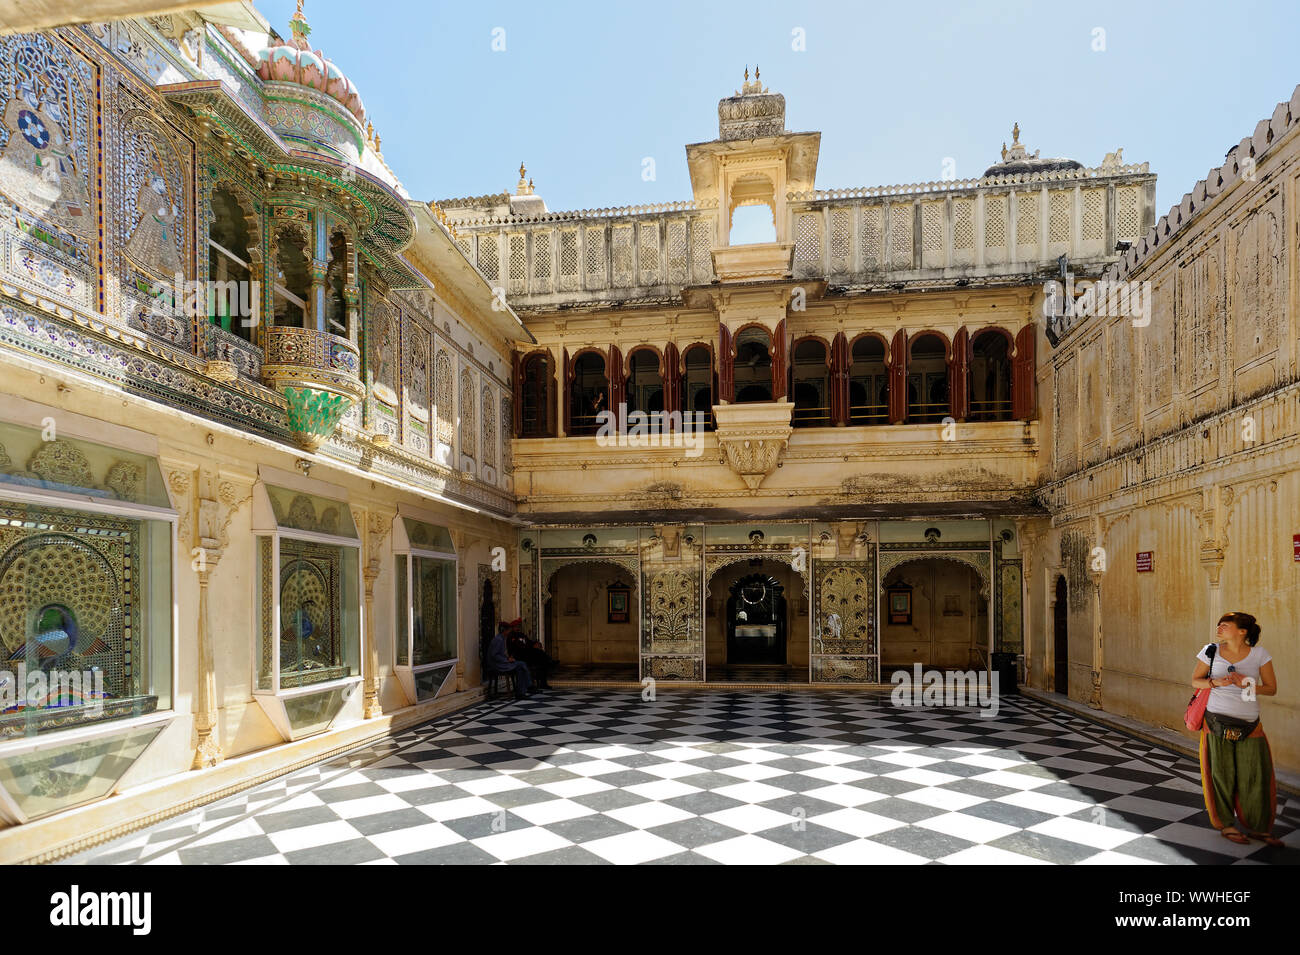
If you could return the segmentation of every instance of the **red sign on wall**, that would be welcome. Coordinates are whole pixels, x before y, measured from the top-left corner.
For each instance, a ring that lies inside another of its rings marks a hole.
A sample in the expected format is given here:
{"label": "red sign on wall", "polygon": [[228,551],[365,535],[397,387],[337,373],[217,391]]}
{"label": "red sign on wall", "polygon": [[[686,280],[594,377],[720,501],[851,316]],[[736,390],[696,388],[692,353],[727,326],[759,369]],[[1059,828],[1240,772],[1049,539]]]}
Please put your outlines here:
{"label": "red sign on wall", "polygon": [[1293,560],[1296,562],[1300,562],[1300,534],[1295,534],[1293,537]]}
{"label": "red sign on wall", "polygon": [[1150,551],[1136,553],[1136,572],[1152,572],[1154,563],[1154,552]]}

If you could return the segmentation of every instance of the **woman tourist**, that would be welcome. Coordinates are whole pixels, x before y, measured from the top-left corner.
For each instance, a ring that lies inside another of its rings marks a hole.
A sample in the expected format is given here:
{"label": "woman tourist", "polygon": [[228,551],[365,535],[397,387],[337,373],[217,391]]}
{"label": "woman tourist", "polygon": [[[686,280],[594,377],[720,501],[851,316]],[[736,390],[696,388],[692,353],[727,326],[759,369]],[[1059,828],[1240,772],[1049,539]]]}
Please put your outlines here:
{"label": "woman tourist", "polygon": [[[1211,824],[1233,843],[1247,844],[1250,836],[1274,847],[1283,843],[1271,835],[1276,808],[1275,778],[1270,749],[1259,720],[1258,695],[1276,695],[1277,686],[1270,654],[1258,644],[1261,629],[1253,615],[1242,612],[1230,612],[1220,618],[1217,629],[1218,643],[1208,645],[1200,652],[1192,683],[1195,688],[1211,688],[1199,747],[1203,792]],[[1235,825],[1237,818],[1246,827],[1245,835]]]}

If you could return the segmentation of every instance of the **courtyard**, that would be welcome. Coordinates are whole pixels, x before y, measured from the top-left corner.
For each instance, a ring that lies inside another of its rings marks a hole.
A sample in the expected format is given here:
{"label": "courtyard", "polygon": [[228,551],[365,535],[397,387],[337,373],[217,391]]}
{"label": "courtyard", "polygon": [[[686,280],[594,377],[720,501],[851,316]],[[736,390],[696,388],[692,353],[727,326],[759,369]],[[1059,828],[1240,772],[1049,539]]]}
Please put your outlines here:
{"label": "courtyard", "polygon": [[97,864],[641,864],[1158,864],[1171,865],[1286,864],[1300,857],[1300,802],[1279,792],[1276,832],[1286,848],[1231,844],[1208,826],[1195,762],[1022,696],[1005,697],[993,718],[969,708],[894,707],[886,693],[660,688],[650,700],[633,684],[625,688],[563,688],[526,699],[485,702],[118,839],[66,861]]}

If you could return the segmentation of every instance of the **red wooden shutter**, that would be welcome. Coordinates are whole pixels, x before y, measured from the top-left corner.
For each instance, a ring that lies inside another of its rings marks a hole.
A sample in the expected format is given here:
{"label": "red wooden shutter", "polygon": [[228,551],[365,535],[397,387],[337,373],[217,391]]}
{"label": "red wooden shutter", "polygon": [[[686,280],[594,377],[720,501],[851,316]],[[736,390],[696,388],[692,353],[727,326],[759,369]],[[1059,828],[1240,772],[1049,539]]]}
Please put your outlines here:
{"label": "red wooden shutter", "polygon": [[661,367],[661,376],[663,392],[663,403],[664,411],[668,414],[681,410],[681,373],[678,367],[679,361],[678,353],[675,343],[669,342],[665,347]]}
{"label": "red wooden shutter", "polygon": [[1014,419],[1027,421],[1035,418],[1037,414],[1036,387],[1036,342],[1037,326],[1031,323],[1022,328],[1016,336],[1014,357],[1012,367],[1012,414]]}
{"label": "red wooden shutter", "polygon": [[789,350],[786,343],[786,323],[784,318],[778,322],[773,338],[771,375],[772,379],[772,396],[774,401],[783,400],[789,393],[789,379],[791,371],[788,355]]}
{"label": "red wooden shutter", "polygon": [[564,431],[567,437],[571,432],[571,402],[570,397],[572,385],[573,370],[568,351],[565,347],[562,352],[563,372],[560,391],[558,398],[561,409]]}
{"label": "red wooden shutter", "polygon": [[899,424],[905,422],[907,411],[906,369],[907,359],[907,337],[904,329],[898,329],[891,344],[889,373],[888,377],[889,387],[889,420],[891,424]]}
{"label": "red wooden shutter", "polygon": [[513,395],[512,410],[512,420],[511,424],[515,438],[522,437],[522,411],[524,396],[524,389],[521,363],[519,354],[512,351],[511,359],[512,363],[512,391]]}
{"label": "red wooden shutter", "polygon": [[849,418],[849,351],[846,335],[842,331],[837,333],[832,342],[830,353],[830,411],[833,426],[847,425]]}
{"label": "red wooden shutter", "polygon": [[728,328],[720,323],[719,330],[719,344],[717,358],[717,365],[718,387],[715,399],[718,403],[730,403],[734,401],[734,355],[732,345],[732,338]]}
{"label": "red wooden shutter", "polygon": [[607,378],[609,383],[608,396],[608,407],[612,414],[618,415],[620,404],[626,401],[626,380],[624,375],[621,351],[616,345],[611,345],[609,351],[609,361],[607,371]]}
{"label": "red wooden shutter", "polygon": [[969,337],[967,329],[964,325],[959,329],[952,343],[952,355],[948,365],[948,384],[950,413],[955,420],[964,421],[969,415],[969,354]]}

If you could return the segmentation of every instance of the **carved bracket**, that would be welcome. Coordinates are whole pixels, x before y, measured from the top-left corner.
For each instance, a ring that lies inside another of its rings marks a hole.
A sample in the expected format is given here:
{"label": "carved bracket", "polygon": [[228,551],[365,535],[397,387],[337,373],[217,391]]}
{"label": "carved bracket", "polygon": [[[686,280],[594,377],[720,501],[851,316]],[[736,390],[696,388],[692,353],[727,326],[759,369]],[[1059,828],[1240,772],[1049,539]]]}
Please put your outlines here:
{"label": "carved bracket", "polygon": [[744,481],[751,493],[755,493],[764,480],[777,466],[786,448],[793,430],[790,423],[793,404],[787,401],[716,405],[714,409],[717,425],[717,436],[724,460]]}

